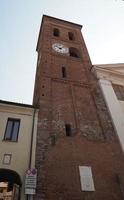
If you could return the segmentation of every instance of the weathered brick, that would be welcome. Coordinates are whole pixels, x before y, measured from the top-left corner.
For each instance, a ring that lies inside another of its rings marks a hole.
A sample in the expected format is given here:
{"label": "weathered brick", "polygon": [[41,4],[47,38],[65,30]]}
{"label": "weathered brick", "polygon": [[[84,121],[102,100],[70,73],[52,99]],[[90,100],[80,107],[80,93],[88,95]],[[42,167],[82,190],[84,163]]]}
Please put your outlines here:
{"label": "weathered brick", "polygon": [[[101,92],[96,79],[91,72],[92,65],[80,30],[81,27],[72,23],[67,22],[49,17],[44,17],[41,33],[37,49],[39,55],[41,53],[41,60],[37,68],[34,95],[34,105],[39,104],[39,113],[37,139],[36,160],[36,166],[38,170],[38,182],[36,199],[39,200],[95,200],[123,200],[123,195],[122,188],[116,178],[120,171],[124,178],[124,160],[119,143],[112,125],[110,117]],[[91,166],[92,168],[96,192],[81,192],[78,165]],[[69,47],[76,47],[80,52],[80,58],[74,58],[67,55],[62,55],[54,51],[51,46],[54,42],[61,43]],[[65,124],[70,124],[72,129],[72,137],[67,137],[66,135]],[[60,29],[60,37],[54,37],[52,33],[54,27]],[[75,40],[71,42],[68,38],[68,34],[69,30],[75,34]],[[63,65],[66,69],[67,77],[63,79],[61,69]]]}

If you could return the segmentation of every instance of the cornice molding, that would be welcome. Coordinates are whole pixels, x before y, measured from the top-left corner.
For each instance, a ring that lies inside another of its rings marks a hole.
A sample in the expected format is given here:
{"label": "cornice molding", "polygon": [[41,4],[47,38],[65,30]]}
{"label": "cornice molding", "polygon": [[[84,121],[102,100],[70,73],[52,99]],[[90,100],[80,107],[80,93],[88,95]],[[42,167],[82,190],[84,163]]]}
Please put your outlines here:
{"label": "cornice molding", "polygon": [[[107,64],[109,65],[105,64],[107,65],[94,65],[92,69],[92,71],[98,79],[105,79],[111,81],[113,83],[120,85],[124,85],[124,64]],[[121,71],[119,70],[122,69]]]}

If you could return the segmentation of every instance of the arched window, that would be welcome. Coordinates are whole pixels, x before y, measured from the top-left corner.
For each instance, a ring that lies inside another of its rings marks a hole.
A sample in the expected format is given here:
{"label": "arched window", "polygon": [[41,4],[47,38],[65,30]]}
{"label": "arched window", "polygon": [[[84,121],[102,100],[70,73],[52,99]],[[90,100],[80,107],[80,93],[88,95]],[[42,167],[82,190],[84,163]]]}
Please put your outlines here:
{"label": "arched window", "polygon": [[59,30],[60,29],[54,28],[53,31],[53,35],[57,37],[58,37],[60,33]]}
{"label": "arched window", "polygon": [[68,32],[69,41],[70,40],[74,40],[74,34],[72,32]]}
{"label": "arched window", "polygon": [[69,50],[70,56],[78,58],[80,57],[80,53],[79,52],[76,48],[70,47]]}

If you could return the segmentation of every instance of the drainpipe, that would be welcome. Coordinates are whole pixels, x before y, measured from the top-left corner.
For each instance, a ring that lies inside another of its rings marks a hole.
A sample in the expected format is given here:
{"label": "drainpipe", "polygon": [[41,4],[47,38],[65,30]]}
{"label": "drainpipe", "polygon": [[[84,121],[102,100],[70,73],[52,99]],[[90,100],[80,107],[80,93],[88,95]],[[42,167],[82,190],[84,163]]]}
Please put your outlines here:
{"label": "drainpipe", "polygon": [[29,170],[31,167],[32,161],[32,157],[33,143],[34,129],[35,119],[36,110],[38,109],[34,108],[33,116],[32,123],[31,137],[30,151],[29,164]]}
{"label": "drainpipe", "polygon": [[[35,107],[34,109],[32,123],[31,136],[30,150],[29,161],[29,170],[31,168],[32,162],[32,158],[33,144],[34,130],[35,119],[35,115],[37,110]],[[33,200],[33,195],[31,195],[27,194],[27,198],[25,199],[29,200]]]}

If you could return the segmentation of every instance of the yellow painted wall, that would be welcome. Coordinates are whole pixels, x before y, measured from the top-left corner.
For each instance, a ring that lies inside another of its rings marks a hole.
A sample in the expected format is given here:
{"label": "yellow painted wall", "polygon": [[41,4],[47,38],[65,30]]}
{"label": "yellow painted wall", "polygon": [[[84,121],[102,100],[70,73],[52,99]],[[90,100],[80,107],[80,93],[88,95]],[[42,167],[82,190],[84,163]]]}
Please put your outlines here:
{"label": "yellow painted wall", "polygon": [[[20,176],[23,183],[22,193],[21,198],[23,200],[27,198],[24,194],[24,185],[25,173],[28,168],[29,168],[29,160],[30,152],[31,138],[32,126],[34,109],[32,108],[12,105],[6,104],[0,104],[0,168],[10,169],[16,171]],[[18,140],[17,142],[5,141],[4,140],[4,135],[8,118],[15,118],[20,119],[20,127],[19,131]],[[34,134],[33,143],[33,148],[32,167],[36,166],[35,165],[35,151],[36,145],[37,117],[37,113],[36,111],[35,120]],[[12,154],[11,164],[7,165],[8,164],[3,164],[3,160],[4,154]]]}

